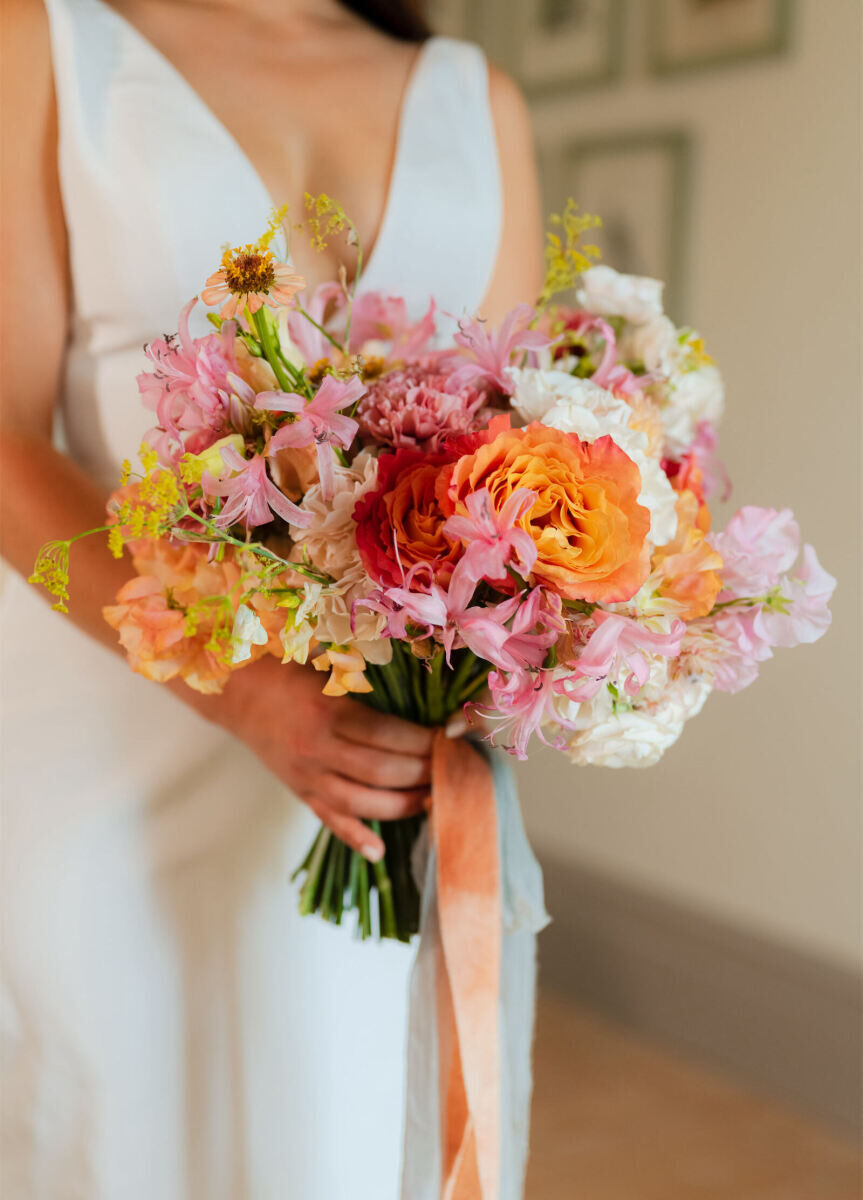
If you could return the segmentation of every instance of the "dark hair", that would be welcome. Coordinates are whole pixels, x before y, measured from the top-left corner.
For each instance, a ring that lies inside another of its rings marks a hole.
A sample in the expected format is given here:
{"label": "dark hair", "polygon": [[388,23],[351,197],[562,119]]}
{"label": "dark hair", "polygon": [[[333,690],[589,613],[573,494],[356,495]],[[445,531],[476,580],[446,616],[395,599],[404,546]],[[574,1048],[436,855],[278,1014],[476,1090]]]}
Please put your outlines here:
{"label": "dark hair", "polygon": [[380,30],[403,41],[420,42],[430,36],[431,31],[423,14],[421,0],[341,0],[342,4]]}

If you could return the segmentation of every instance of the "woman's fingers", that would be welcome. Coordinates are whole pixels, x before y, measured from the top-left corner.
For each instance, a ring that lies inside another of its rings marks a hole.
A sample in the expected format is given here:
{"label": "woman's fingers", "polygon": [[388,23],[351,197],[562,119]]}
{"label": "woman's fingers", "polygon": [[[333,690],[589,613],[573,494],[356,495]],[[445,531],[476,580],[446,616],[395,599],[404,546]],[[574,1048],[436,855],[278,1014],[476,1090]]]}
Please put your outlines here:
{"label": "woman's fingers", "polygon": [[383,820],[398,820],[423,811],[428,793],[428,787],[419,787],[403,790],[389,790],[369,787],[341,775],[329,774],[323,780],[319,790],[324,803],[343,814],[359,818]]}
{"label": "woman's fingers", "polygon": [[338,838],[371,862],[378,862],[384,855],[385,847],[382,839],[360,820],[337,811],[325,804],[320,804],[315,811],[323,822]]}
{"label": "woman's fingers", "polygon": [[333,722],[333,729],[336,735],[349,742],[407,755],[428,757],[431,753],[434,731],[394,716],[377,712],[357,702],[343,705]]}
{"label": "woman's fingers", "polygon": [[341,739],[336,742],[331,761],[327,764],[333,772],[370,787],[389,790],[421,787],[429,783],[431,772],[431,759],[426,757],[393,753]]}

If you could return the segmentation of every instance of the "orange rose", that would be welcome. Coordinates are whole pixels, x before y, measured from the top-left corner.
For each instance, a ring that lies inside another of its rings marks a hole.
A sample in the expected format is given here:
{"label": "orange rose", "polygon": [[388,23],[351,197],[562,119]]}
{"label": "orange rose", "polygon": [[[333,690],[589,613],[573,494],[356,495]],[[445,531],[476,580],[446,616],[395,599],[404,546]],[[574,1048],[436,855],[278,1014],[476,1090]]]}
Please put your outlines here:
{"label": "orange rose", "polygon": [[527,487],[537,495],[533,507],[520,522],[536,542],[538,554],[532,577],[567,598],[596,602],[624,602],[636,592],[649,574],[649,563],[645,539],[650,527],[650,512],[636,501],[642,487],[639,469],[608,435],[588,444],[576,436],[534,423],[524,429],[505,430],[489,442],[464,455],[443,474],[439,487],[440,502],[447,513],[466,512],[465,501],[471,492],[488,487],[494,505],[500,510],[514,490]]}
{"label": "orange rose", "polygon": [[657,583],[656,595],[675,601],[681,608],[676,615],[686,621],[705,616],[710,612],[722,587],[722,582],[717,572],[723,565],[723,559],[707,541],[700,523],[701,513],[705,507],[693,492],[686,490],[680,492],[676,504],[678,523],[676,536],[671,542],[655,551],[652,562],[652,574]]}
{"label": "orange rose", "polygon": [[447,582],[462,549],[444,536],[443,525],[446,518],[437,499],[436,486],[441,470],[452,459],[446,454],[429,454],[410,448],[405,448],[378,458],[378,488],[358,502],[355,512],[357,546],[364,565],[373,579],[386,586],[401,586],[402,571],[407,572],[416,562],[426,562],[432,565],[438,579]]}

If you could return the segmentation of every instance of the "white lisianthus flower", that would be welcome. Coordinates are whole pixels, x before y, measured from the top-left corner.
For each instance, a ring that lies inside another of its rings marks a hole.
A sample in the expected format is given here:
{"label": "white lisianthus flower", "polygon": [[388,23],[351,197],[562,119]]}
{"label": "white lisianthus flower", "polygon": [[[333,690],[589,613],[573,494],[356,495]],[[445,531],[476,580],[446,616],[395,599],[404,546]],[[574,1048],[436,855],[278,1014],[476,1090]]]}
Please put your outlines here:
{"label": "white lisianthus flower", "polygon": [[607,265],[600,265],[589,268],[582,276],[582,285],[578,293],[578,304],[586,310],[602,316],[619,316],[635,324],[641,324],[663,313],[662,296],[664,284],[656,279],[619,273]]}
{"label": "white lisianthus flower", "polygon": [[237,663],[251,659],[253,645],[265,645],[268,641],[268,635],[259,617],[248,605],[241,603],[236,612],[232,630],[232,663]]}
{"label": "white lisianthus flower", "polygon": [[717,423],[724,409],[724,386],[719,370],[713,365],[706,365],[673,377],[667,400],[661,411],[666,433],[666,453],[675,458],[686,452],[695,438],[698,424],[702,422]]}
{"label": "white lisianthus flower", "polygon": [[621,360],[630,365],[641,365],[647,371],[669,376],[677,370],[681,362],[678,332],[673,322],[666,315],[656,315],[644,323],[626,328],[619,339],[618,346]]}
{"label": "white lisianthus flower", "polygon": [[582,704],[576,724],[577,728],[568,741],[567,753],[576,764],[612,767],[653,766],[679,737],[687,720],[699,713],[712,689],[704,679],[681,677],[674,680],[657,701],[620,708],[615,713],[613,699],[604,687],[589,704]]}
{"label": "white lisianthus flower", "polygon": [[575,434],[584,441],[592,442],[608,434],[638,467],[641,474],[642,488],[638,500],[651,514],[650,540],[656,545],[663,545],[672,540],[677,528],[676,495],[660,463],[648,453],[648,439],[644,433],[632,428],[633,410],[626,401],[589,380],[579,378],[562,371],[544,371],[531,368],[510,368],[508,372],[514,386],[512,405],[525,420],[537,420],[550,427]]}

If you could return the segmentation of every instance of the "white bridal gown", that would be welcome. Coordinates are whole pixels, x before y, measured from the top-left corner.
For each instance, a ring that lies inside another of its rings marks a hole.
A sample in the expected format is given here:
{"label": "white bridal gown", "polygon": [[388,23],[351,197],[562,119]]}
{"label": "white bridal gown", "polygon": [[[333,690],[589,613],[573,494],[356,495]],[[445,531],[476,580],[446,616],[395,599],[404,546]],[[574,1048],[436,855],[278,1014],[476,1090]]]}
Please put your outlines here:
{"label": "white bridal gown", "polygon": [[[80,634],[7,570],[2,590],[3,678],[2,746],[3,852],[2,1127],[0,1195],[17,1200],[396,1200],[402,1121],[408,949],[355,944],[348,933],[299,916],[289,876],[316,828],[315,818],[235,743]],[[251,241],[262,230],[272,202],[243,151],[175,68],[104,0],[48,0],[60,120],[60,166],[75,296],[61,413],[68,452],[108,489],[115,484],[121,459],[134,452],[151,419],[139,403],[135,379],[144,342],[176,327],[177,313],[211,272],[223,243]],[[501,222],[500,180],[484,58],[473,46],[434,37],[421,50],[405,96],[389,199],[364,285],[404,294],[418,317],[432,295],[450,313],[474,309],[483,299],[496,256]]]}

